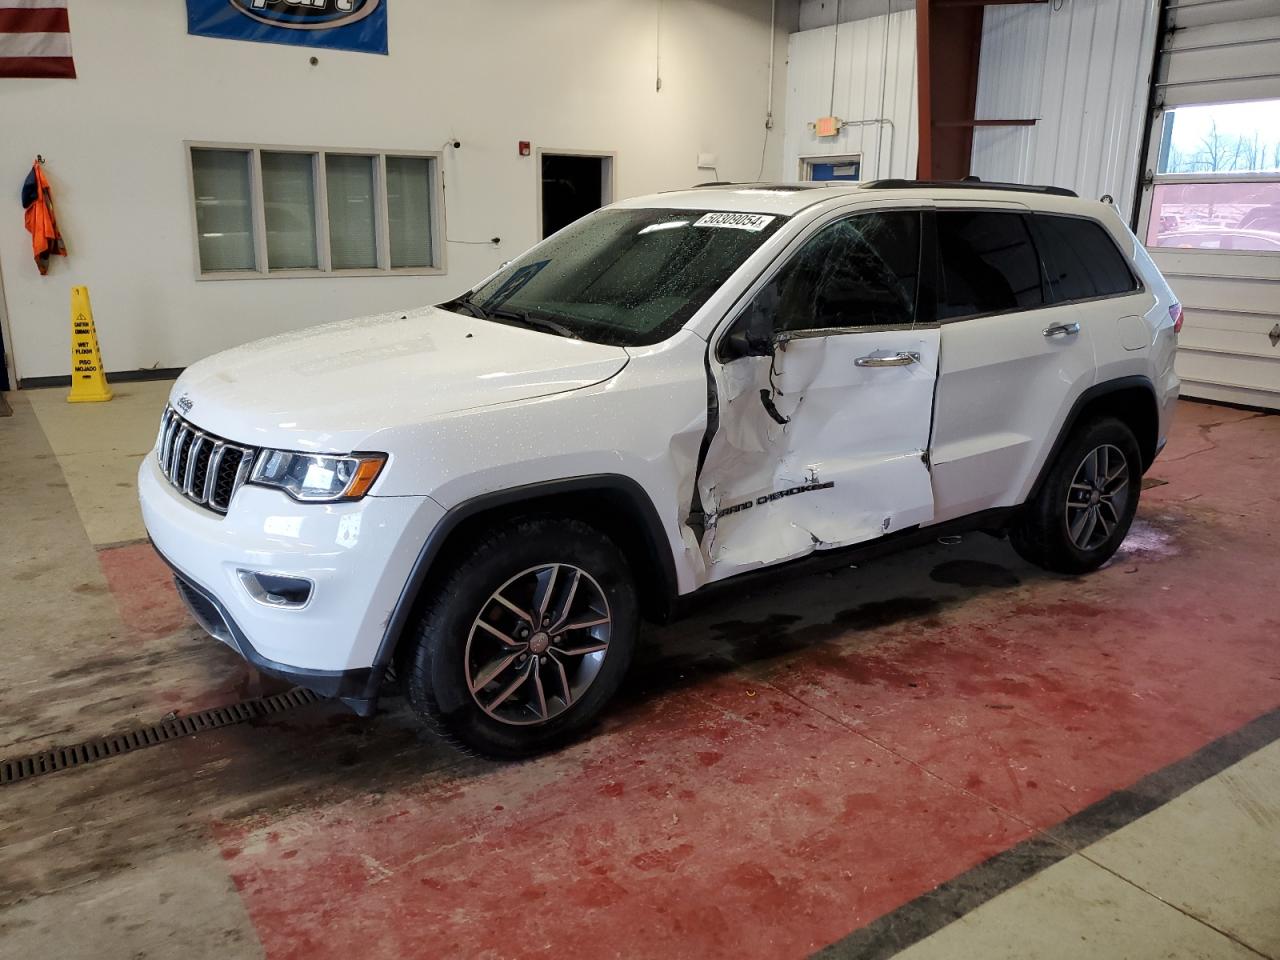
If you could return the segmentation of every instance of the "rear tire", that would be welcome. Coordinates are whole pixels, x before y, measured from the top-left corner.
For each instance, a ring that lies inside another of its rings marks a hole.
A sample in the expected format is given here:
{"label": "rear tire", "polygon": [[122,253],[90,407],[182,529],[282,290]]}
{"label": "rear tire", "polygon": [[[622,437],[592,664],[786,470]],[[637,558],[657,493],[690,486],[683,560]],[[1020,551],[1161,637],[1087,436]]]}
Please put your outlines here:
{"label": "rear tire", "polygon": [[1079,425],[1060,452],[1038,494],[1027,503],[1009,535],[1015,550],[1027,561],[1054,572],[1076,574],[1095,570],[1112,557],[1127,534],[1138,506],[1142,474],[1141,454],[1132,430],[1119,420],[1108,416]]}
{"label": "rear tire", "polygon": [[598,530],[579,521],[533,517],[489,532],[471,547],[432,596],[417,626],[415,645],[406,661],[407,700],[420,717],[458,748],[492,757],[518,758],[549,750],[573,738],[595,719],[619,687],[632,659],[638,630],[638,605],[631,571],[619,548]]}

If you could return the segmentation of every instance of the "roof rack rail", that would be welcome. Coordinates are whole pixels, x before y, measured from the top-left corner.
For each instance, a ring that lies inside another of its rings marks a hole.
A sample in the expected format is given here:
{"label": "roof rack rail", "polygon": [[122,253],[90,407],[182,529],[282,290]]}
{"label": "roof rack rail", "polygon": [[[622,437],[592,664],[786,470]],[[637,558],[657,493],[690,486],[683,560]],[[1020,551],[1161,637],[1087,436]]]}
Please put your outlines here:
{"label": "roof rack rail", "polygon": [[1067,188],[1049,185],[1036,185],[983,181],[976,177],[968,177],[962,180],[912,180],[899,178],[878,180],[867,182],[861,185],[870,189],[902,189],[925,188],[967,189],[984,189],[1045,194],[1059,196],[1078,197],[1077,193]]}
{"label": "roof rack rail", "polygon": [[711,181],[696,184],[686,189],[719,188],[733,187],[752,190],[758,192],[767,192],[790,193],[826,187],[832,185],[829,181],[806,182],[745,181]]}

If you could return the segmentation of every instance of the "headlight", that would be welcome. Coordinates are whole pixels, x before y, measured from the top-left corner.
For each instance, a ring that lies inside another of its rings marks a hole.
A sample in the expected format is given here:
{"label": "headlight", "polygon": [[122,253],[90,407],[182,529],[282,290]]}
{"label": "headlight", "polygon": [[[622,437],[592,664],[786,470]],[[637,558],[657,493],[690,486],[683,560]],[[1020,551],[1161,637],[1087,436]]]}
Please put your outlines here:
{"label": "headlight", "polygon": [[274,450],[263,450],[259,454],[248,482],[282,490],[295,500],[307,502],[330,502],[360,499],[368,492],[386,462],[385,454],[354,454],[347,456],[326,456]]}

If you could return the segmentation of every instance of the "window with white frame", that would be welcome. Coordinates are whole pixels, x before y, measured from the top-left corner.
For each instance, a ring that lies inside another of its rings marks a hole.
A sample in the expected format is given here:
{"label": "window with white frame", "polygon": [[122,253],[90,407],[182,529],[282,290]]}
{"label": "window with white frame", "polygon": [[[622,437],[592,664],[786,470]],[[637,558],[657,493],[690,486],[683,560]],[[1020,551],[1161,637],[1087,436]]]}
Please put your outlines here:
{"label": "window with white frame", "polygon": [[1178,106],[1165,110],[1146,243],[1151,247],[1280,254],[1280,99],[1243,102]]}
{"label": "window with white frame", "polygon": [[438,154],[190,144],[189,157],[197,237],[198,272],[202,277],[295,276],[404,272],[425,273],[444,272]]}

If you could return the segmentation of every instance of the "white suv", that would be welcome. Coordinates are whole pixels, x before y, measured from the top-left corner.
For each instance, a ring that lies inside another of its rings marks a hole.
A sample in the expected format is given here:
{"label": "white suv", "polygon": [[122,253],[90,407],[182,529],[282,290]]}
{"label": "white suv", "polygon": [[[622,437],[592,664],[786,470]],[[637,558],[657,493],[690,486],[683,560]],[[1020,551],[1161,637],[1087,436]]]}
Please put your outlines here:
{"label": "white suv", "polygon": [[553,746],[587,725],[617,689],[635,650],[640,616],[668,617],[680,598],[736,575],[842,547],[861,555],[967,528],[1007,532],[1020,555],[1051,570],[1077,574],[1100,566],[1123,540],[1137,507],[1141,477],[1164,445],[1179,384],[1172,365],[1182,310],[1142,246],[1110,208],[1053,187],[883,181],[859,185],[715,185],[619,202],[569,226],[445,305],[335,323],[240,346],[191,366],[178,381],[138,483],[146,525],[198,622],[256,666],[370,714],[391,666],[403,678],[409,703],[455,742],[491,755],[517,756]]}

